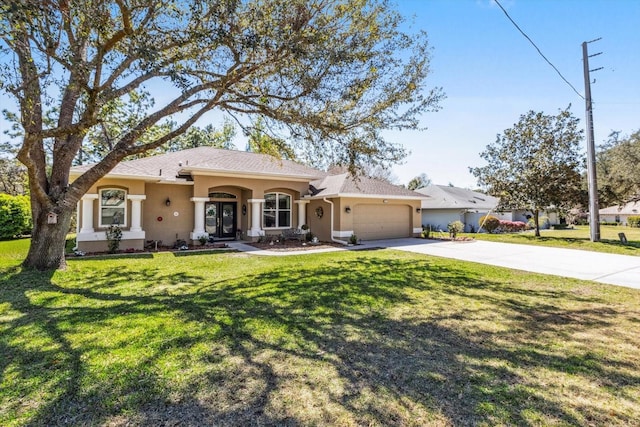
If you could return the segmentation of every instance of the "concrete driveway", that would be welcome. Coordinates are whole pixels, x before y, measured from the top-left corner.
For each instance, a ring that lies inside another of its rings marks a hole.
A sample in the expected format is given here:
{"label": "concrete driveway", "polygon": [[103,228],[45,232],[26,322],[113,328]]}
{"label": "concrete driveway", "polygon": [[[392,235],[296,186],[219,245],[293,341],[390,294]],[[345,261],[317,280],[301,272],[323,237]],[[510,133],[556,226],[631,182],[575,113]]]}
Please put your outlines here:
{"label": "concrete driveway", "polygon": [[580,279],[640,289],[640,257],[623,255],[610,254],[579,250],[482,241],[456,242],[408,238],[371,241],[366,242],[366,246],[392,248],[398,250],[456,259],[526,271]]}

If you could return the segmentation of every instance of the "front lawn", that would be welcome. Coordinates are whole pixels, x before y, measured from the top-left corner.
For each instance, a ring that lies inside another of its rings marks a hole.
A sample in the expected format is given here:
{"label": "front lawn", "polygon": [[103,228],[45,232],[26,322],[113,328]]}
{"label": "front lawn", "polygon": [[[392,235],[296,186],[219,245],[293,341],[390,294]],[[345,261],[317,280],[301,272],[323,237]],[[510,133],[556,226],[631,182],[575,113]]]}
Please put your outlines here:
{"label": "front lawn", "polygon": [[[541,237],[537,238],[532,230],[520,233],[489,234],[485,233],[464,233],[460,236],[472,237],[476,239],[508,243],[514,243],[587,250],[608,253],[640,256],[640,228],[635,228],[623,226],[600,226],[600,232],[601,242],[590,242],[590,231],[588,226],[574,226],[574,228],[562,230],[541,230]],[[627,245],[622,243],[617,233],[624,233],[628,241]]]}
{"label": "front lawn", "polygon": [[387,250],[331,253],[282,257],[261,257],[238,253],[212,254],[159,254],[70,260],[68,271],[45,274],[21,270],[19,263],[26,250],[26,241],[0,243],[0,426],[36,425],[416,425],[633,425],[640,417],[640,291]]}

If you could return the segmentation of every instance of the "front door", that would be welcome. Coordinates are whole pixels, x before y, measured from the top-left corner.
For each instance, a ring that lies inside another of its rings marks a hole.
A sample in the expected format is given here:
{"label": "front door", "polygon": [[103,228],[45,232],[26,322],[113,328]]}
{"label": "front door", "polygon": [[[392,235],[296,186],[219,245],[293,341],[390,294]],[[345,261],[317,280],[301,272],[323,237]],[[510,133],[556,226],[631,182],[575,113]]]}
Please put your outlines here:
{"label": "front door", "polygon": [[205,231],[215,238],[221,239],[236,238],[236,220],[235,220],[237,204],[236,202],[209,202],[205,204]]}

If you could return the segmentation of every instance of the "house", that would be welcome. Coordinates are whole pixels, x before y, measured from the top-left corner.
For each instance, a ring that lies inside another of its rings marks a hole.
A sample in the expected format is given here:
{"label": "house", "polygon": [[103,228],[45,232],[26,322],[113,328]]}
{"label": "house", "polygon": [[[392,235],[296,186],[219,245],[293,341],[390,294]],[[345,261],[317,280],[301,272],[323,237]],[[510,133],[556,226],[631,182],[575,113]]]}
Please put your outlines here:
{"label": "house", "polygon": [[623,205],[617,205],[605,208],[599,210],[600,221],[605,222],[616,222],[624,225],[628,225],[628,216],[640,216],[640,200],[629,202]]}
{"label": "house", "polygon": [[498,198],[481,193],[461,188],[441,185],[430,185],[415,191],[429,197],[422,201],[422,224],[431,226],[435,230],[441,230],[446,231],[449,223],[459,220],[465,224],[465,231],[472,232],[478,229],[478,222],[481,217],[489,213],[501,219],[511,219],[510,214],[506,216],[495,212],[499,202]]}
{"label": "house", "polygon": [[[347,242],[353,233],[363,240],[371,239],[415,236],[421,231],[421,207],[422,195],[390,184],[367,178],[353,178],[347,174],[333,175],[295,162],[255,153],[206,147],[192,149],[122,162],[90,188],[78,205],[77,246],[81,251],[103,251],[107,248],[106,229],[116,223],[123,231],[120,249],[142,249],[147,241],[161,241],[165,245],[171,245],[180,240],[195,242],[202,236],[219,240],[239,238],[254,241],[265,235],[274,234],[308,225],[312,233],[321,240]],[[74,180],[92,165],[72,167],[71,176]]]}

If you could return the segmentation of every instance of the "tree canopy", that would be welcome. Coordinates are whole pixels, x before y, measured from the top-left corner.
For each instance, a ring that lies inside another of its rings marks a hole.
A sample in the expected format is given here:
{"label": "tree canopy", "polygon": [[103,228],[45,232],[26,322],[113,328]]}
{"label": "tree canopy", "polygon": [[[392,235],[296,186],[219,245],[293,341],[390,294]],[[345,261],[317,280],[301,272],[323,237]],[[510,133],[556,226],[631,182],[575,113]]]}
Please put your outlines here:
{"label": "tree canopy", "polygon": [[[0,89],[14,97],[20,109],[16,116],[23,133],[18,159],[27,167],[34,220],[34,236],[25,265],[45,269],[64,263],[62,234],[81,195],[124,158],[158,148],[184,133],[210,110],[221,110],[242,124],[241,115],[256,116],[293,143],[303,158],[313,159],[316,164],[343,162],[350,165],[394,162],[406,155],[403,148],[384,139],[381,132],[388,129],[418,128],[421,113],[438,107],[441,90],[426,88],[430,54],[425,31],[409,34],[401,30],[404,20],[386,0],[110,0],[6,0],[0,4],[0,48],[5,59],[0,64]],[[100,125],[106,111],[132,95],[156,88],[163,99],[119,132],[109,136],[112,147],[89,169],[71,184],[68,173],[87,135]],[[57,213],[59,221],[55,227],[45,225],[47,212]],[[161,127],[170,120],[175,120],[175,127]],[[52,157],[47,168],[47,143]]]}
{"label": "tree canopy", "polygon": [[578,128],[579,121],[566,108],[554,116],[532,111],[520,116],[519,121],[511,128],[505,130],[502,135],[498,135],[496,141],[488,146],[480,156],[487,162],[487,166],[470,168],[471,173],[478,179],[478,183],[489,194],[500,198],[500,207],[506,209],[526,209],[532,211],[536,227],[536,236],[540,236],[538,222],[539,212],[548,208],[569,209],[581,196],[581,171],[584,166],[584,159],[580,152],[579,146],[583,136],[583,130]]}
{"label": "tree canopy", "polygon": [[609,205],[640,199],[640,129],[629,136],[620,137],[619,132],[613,132],[610,136],[609,141],[598,151],[596,163],[598,178],[599,197],[602,204]]}
{"label": "tree canopy", "polygon": [[410,190],[414,190],[426,187],[430,185],[431,184],[431,180],[425,173],[421,173],[421,174],[411,179],[406,187]]}

